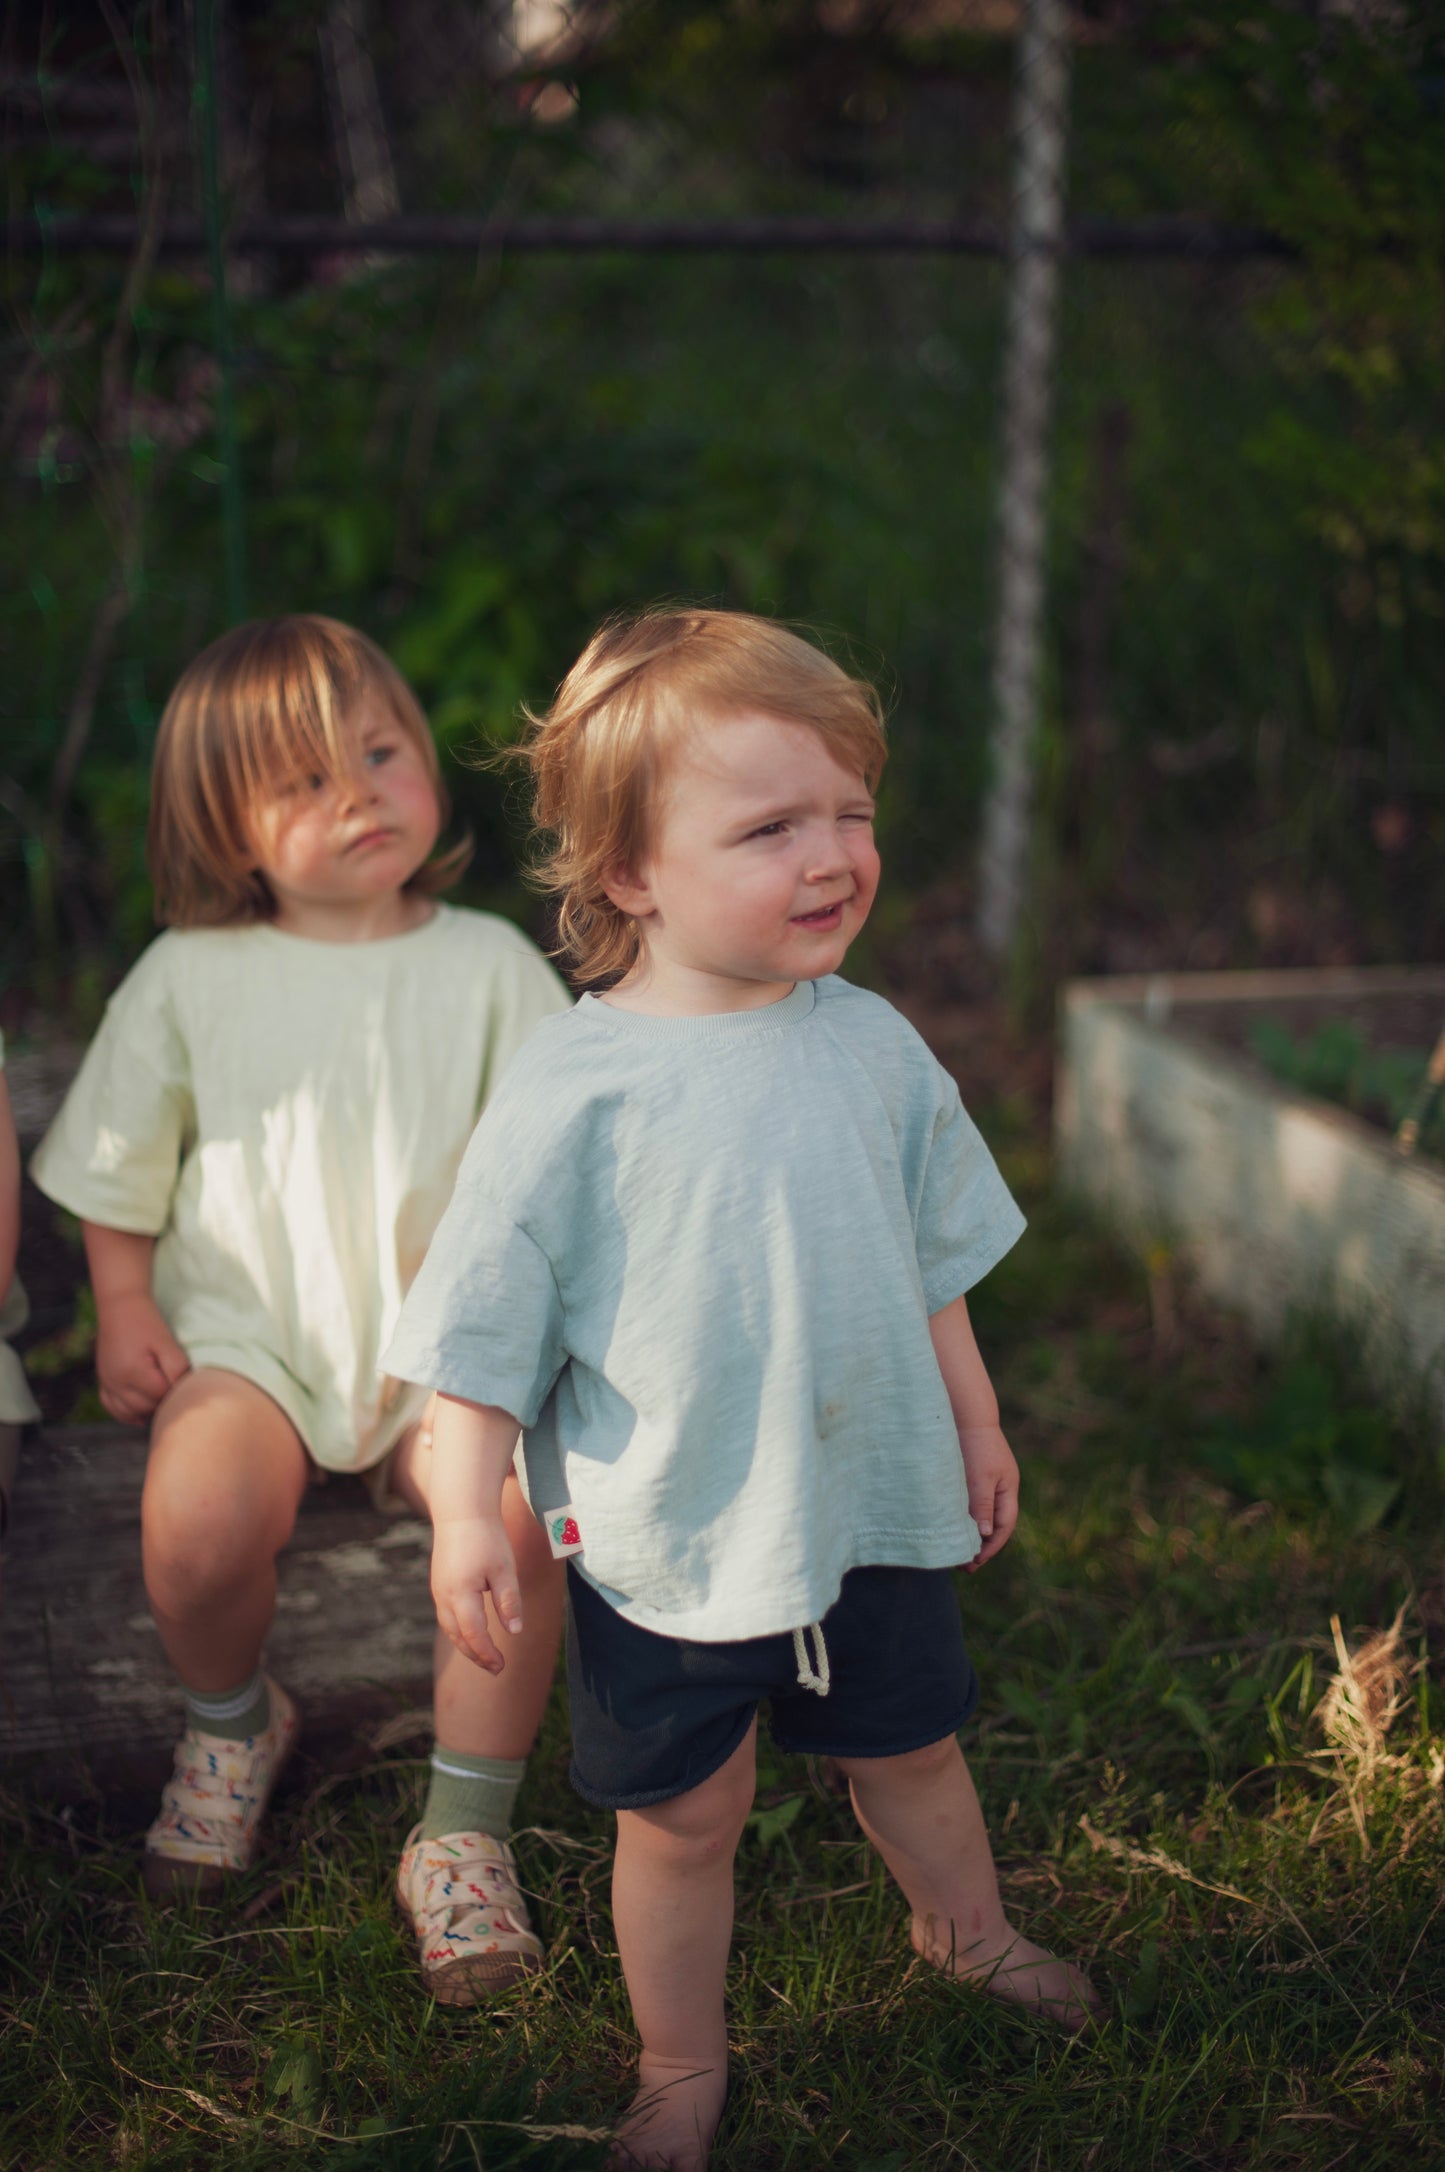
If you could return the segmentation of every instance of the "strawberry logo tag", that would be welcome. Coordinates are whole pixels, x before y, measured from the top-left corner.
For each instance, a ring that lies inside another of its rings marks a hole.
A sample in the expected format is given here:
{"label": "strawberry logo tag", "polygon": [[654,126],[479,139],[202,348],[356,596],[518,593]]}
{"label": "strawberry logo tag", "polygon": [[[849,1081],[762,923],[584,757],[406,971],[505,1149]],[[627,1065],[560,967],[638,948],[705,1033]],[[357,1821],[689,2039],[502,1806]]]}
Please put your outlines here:
{"label": "strawberry logo tag", "polygon": [[557,1558],[581,1552],[583,1544],[578,1524],[570,1504],[565,1504],[561,1507],[546,1513],[545,1525],[552,1554]]}

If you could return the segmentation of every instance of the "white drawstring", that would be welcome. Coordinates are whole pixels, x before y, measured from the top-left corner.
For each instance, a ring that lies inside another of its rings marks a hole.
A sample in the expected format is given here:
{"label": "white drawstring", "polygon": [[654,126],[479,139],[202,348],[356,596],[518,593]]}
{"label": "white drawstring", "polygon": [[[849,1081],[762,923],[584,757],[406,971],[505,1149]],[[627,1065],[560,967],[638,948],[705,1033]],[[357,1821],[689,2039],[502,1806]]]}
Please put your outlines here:
{"label": "white drawstring", "polygon": [[[795,1657],[797,1662],[797,1681],[800,1686],[825,1698],[830,1692],[830,1663],[821,1623],[814,1622],[805,1628],[795,1628],[792,1632]],[[806,1640],[810,1636],[814,1642],[814,1655],[810,1658]]]}

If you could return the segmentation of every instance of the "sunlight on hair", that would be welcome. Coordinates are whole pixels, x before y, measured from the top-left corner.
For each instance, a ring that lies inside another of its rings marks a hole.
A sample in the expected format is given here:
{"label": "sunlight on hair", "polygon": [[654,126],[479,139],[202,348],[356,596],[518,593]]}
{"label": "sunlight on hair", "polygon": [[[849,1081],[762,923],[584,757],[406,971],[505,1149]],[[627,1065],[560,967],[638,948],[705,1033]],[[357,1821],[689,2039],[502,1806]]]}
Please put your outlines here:
{"label": "sunlight on hair", "polygon": [[786,626],[742,612],[705,609],[660,608],[604,623],[568,672],[549,711],[526,713],[529,735],[519,752],[532,771],[535,819],[552,843],[533,869],[537,880],[557,901],[559,947],[582,982],[612,982],[628,970],[639,951],[636,926],[606,895],[608,873],[637,867],[648,851],[651,825],[671,754],[691,736],[729,718],[760,714],[815,730],[836,759],[875,789],[888,754],[880,699],[871,684],[853,677],[816,645]]}

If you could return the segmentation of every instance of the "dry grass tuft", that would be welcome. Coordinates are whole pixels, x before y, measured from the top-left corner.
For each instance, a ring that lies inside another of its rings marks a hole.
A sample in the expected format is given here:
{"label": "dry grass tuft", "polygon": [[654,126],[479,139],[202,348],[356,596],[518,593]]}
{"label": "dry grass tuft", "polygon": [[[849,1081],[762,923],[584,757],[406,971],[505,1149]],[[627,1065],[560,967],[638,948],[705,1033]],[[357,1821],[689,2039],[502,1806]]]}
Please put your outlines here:
{"label": "dry grass tuft", "polygon": [[1328,1745],[1361,1783],[1367,1784],[1381,1768],[1402,1762],[1387,1749],[1391,1729],[1412,1701],[1410,1693],[1421,1663],[1407,1650],[1402,1633],[1406,1610],[1403,1604],[1388,1627],[1373,1633],[1352,1653],[1347,1647],[1338,1615],[1331,1616],[1331,1629],[1339,1667],[1315,1714]]}
{"label": "dry grass tuft", "polygon": [[1338,1670],[1313,1714],[1328,1747],[1314,1758],[1332,1768],[1338,1794],[1355,1826],[1363,1854],[1371,1853],[1367,1815],[1387,1778],[1394,1793],[1439,1792],[1445,1777],[1445,1754],[1437,1743],[1429,1745],[1423,1766],[1416,1746],[1405,1749],[1391,1747],[1392,1732],[1403,1715],[1414,1709],[1414,1687],[1425,1664],[1406,1644],[1404,1629],[1407,1607],[1403,1603],[1388,1626],[1371,1634],[1352,1652],[1347,1645],[1338,1615],[1330,1617]]}

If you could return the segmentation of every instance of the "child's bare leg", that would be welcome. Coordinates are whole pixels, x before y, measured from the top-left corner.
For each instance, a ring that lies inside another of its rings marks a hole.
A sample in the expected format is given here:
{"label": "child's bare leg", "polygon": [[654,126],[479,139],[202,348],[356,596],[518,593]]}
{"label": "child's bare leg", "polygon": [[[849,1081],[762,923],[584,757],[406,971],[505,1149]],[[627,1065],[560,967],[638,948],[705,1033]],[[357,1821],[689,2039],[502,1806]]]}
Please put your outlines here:
{"label": "child's bare leg", "polygon": [[552,1556],[545,1534],[530,1510],[515,1478],[508,1478],[503,1493],[503,1515],[513,1547],[520,1584],[524,1625],[521,1634],[508,1637],[502,1674],[491,1675],[467,1658],[439,1630],[436,1644],[434,1690],[437,1740],[478,1756],[509,1760],[526,1759],[534,1745],[555,1674],[565,1607],[565,1572],[563,1563]]}
{"label": "child's bare leg", "polygon": [[702,2172],[726,2095],[727,2057],[724,1993],[733,1917],[733,1861],[755,1786],[755,1725],[725,1766],[694,1790],[654,1807],[619,1812],[612,1899],[620,1954],[641,2043],[638,2093],[621,2128],[611,2162],[616,2168],[667,2167],[677,2172]]}
{"label": "child's bare leg", "polygon": [[911,1941],[919,1954],[944,1970],[1043,2015],[1074,2032],[1096,2017],[1097,1998],[1084,1972],[1020,1936],[1004,1913],[987,1832],[976,1791],[956,1740],[950,1736],[919,1751],[898,1757],[837,1760],[849,1778],[857,1819],[899,1883],[912,1909]]}
{"label": "child's bare leg", "polygon": [[[543,1953],[508,1844],[513,1809],[552,1686],[565,1602],[565,1574],[513,1475],[504,1486],[502,1509],[517,1565],[522,1605],[523,1632],[505,1637],[505,1666],[499,1675],[488,1674],[438,1633],[434,1649],[435,1738],[429,1787],[420,1822],[406,1841],[398,1873],[398,1899],[411,1924],[423,1981],[437,2001],[458,2006],[477,2004],[542,1966]],[[391,1476],[398,1493],[429,1515],[431,1462],[430,1429],[425,1419],[402,1441]]]}
{"label": "child's bare leg", "polygon": [[[482,1757],[509,1761],[526,1759],[534,1743],[554,1678],[565,1606],[565,1570],[555,1557],[514,1476],[508,1476],[503,1493],[503,1515],[516,1560],[522,1596],[523,1632],[507,1638],[503,1673],[493,1676],[472,1662],[438,1631],[434,1664],[436,1739],[456,1750]],[[424,1421],[401,1443],[391,1477],[397,1491],[424,1515],[430,1516],[430,1439]]]}
{"label": "child's bare leg", "polygon": [[11,1501],[17,1469],[21,1430],[20,1424],[0,1422],[0,1553],[2,1553],[9,1533],[11,1513]]}
{"label": "child's bare leg", "polygon": [[168,1393],[156,1413],[142,1499],[143,1566],[147,1593],[163,1646],[184,1685],[200,1693],[220,1693],[247,1681],[255,1672],[275,1608],[277,1554],[289,1539],[309,1475],[306,1453],[291,1423],[268,1395],[240,1375],[205,1367],[186,1376]]}
{"label": "child's bare leg", "polygon": [[153,1898],[164,1899],[183,1889],[212,1896],[253,1861],[265,1808],[296,1734],[296,1710],[287,1696],[260,1675],[259,1662],[276,1603],[275,1557],[289,1536],[310,1471],[295,1429],[267,1395],[239,1376],[214,1367],[185,1375],[156,1410],[142,1503],[143,1562],[147,1592],[164,1648],[186,1690],[187,1724],[159,1810],[146,1836],[142,1878]]}

